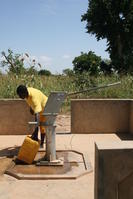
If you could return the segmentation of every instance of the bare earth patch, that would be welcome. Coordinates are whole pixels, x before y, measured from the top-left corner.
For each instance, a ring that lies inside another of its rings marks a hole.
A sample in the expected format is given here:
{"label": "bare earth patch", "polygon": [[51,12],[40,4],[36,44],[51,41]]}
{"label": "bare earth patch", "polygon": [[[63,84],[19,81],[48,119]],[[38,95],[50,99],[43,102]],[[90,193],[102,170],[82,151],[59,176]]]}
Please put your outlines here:
{"label": "bare earth patch", "polygon": [[65,132],[69,133],[70,131],[71,120],[71,116],[69,115],[58,115],[56,119],[56,124],[55,122],[56,126],[56,132],[59,133],[65,133]]}

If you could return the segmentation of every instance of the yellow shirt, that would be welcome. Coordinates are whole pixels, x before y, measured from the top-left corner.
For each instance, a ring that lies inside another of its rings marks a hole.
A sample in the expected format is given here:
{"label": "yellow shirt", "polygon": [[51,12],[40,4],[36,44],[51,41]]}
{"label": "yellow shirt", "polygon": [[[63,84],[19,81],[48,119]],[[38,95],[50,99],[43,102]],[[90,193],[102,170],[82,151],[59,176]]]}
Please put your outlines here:
{"label": "yellow shirt", "polygon": [[27,99],[26,97],[26,101],[30,107],[31,107],[35,114],[36,113],[41,112],[43,111],[46,104],[48,98],[39,90],[31,87],[30,87],[27,88],[28,92],[28,96],[29,95]]}

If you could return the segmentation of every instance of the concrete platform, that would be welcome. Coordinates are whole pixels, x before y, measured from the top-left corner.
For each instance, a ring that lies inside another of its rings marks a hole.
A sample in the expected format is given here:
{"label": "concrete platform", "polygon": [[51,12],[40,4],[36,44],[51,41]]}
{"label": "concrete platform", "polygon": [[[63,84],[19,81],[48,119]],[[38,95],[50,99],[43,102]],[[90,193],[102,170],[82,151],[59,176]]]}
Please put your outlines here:
{"label": "concrete platform", "polygon": [[[7,199],[37,199],[35,198],[43,199],[44,197],[47,199],[82,199],[94,199],[94,169],[93,170],[93,172],[87,174],[79,178],[72,180],[63,180],[65,179],[59,180],[35,180],[37,181],[29,180],[31,181],[23,180],[18,180],[13,177],[9,176],[5,174],[1,175],[0,180],[0,198],[3,199],[9,198]],[[129,139],[129,138],[125,136],[124,139],[116,134],[81,134],[77,135],[57,135],[56,142],[57,150],[74,150],[79,151],[85,154],[89,157],[92,167],[94,168],[94,144],[96,142],[101,142],[106,144],[115,142],[114,143],[118,144],[125,141]],[[8,156],[8,162],[2,162],[8,166],[12,157],[8,154],[11,154],[11,151],[14,152],[15,148],[19,147],[22,143],[25,137],[26,136],[0,136],[0,159],[3,160]],[[129,141],[129,142],[133,144],[133,141]],[[5,171],[1,171],[0,170],[1,174]]]}
{"label": "concrete platform", "polygon": [[84,154],[77,151],[69,150],[61,150],[56,151],[57,159],[63,159],[64,164],[59,166],[50,165],[40,166],[36,166],[37,161],[41,158],[43,158],[46,152],[41,150],[42,151],[38,151],[38,152],[33,163],[29,165],[21,162],[19,161],[12,160],[10,164],[4,173],[5,173],[18,179],[23,180],[37,180],[56,179],[77,179],[77,178],[89,173],[90,172],[92,172],[92,167],[90,162],[87,158]]}

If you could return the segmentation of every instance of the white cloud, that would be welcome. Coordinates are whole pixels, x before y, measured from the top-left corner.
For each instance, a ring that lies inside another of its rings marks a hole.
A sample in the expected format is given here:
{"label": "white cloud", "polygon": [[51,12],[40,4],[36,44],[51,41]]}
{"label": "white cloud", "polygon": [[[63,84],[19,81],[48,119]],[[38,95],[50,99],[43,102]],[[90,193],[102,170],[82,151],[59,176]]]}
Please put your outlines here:
{"label": "white cloud", "polygon": [[70,55],[66,54],[64,56],[63,54],[63,59],[70,59],[72,57]]}
{"label": "white cloud", "polygon": [[51,65],[52,58],[44,55],[43,55],[39,57],[39,60],[40,62],[45,64],[46,65]]}
{"label": "white cloud", "polygon": [[[52,58],[48,56],[44,55],[37,56],[35,55],[30,55],[26,53],[27,54],[23,54],[20,58],[24,58],[25,61],[24,62],[25,66],[28,66],[32,64],[36,66],[34,67],[38,70],[42,69],[47,68],[50,66],[51,66],[52,60]],[[38,62],[41,66],[41,69],[40,66],[38,64]]]}

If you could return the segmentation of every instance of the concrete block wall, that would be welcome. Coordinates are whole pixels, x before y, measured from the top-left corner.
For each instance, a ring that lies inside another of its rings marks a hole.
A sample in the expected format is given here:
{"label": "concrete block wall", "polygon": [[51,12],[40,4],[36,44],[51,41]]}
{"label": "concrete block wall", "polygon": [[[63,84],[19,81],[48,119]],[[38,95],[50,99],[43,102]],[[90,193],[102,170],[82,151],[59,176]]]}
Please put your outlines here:
{"label": "concrete block wall", "polygon": [[24,135],[29,134],[29,131],[33,129],[31,128],[29,128],[28,122],[30,121],[34,121],[34,117],[30,114],[28,105],[26,103],[24,100],[15,99],[1,99],[0,102],[0,135]]}
{"label": "concrete block wall", "polygon": [[94,199],[132,199],[133,197],[133,187],[132,189],[133,181],[133,141],[124,141],[122,142],[118,141],[120,142],[108,143],[96,143],[95,146],[95,195]]}
{"label": "concrete block wall", "polygon": [[[103,99],[99,100],[95,99],[84,99],[80,100],[71,100],[71,132],[75,134],[76,133],[117,133],[133,133],[133,100],[107,99]],[[0,135],[16,135],[21,134],[19,135],[29,134],[30,129],[28,123],[30,121],[34,121],[34,117],[29,113],[29,107],[24,100],[14,99],[0,99]]]}
{"label": "concrete block wall", "polygon": [[133,133],[133,101],[129,99],[99,99],[76,99],[72,100],[71,101],[71,132],[74,134],[87,133],[85,134],[92,133]]}

